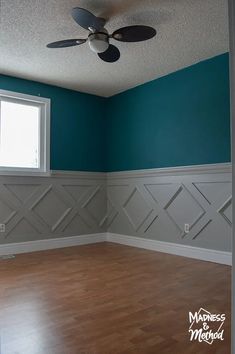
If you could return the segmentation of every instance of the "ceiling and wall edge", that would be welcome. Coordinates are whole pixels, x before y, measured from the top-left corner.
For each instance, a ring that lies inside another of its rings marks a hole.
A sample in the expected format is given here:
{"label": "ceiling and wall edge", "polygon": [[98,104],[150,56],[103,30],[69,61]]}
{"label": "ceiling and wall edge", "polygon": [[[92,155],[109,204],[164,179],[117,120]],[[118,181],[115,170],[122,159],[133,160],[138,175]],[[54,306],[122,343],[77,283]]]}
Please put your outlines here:
{"label": "ceiling and wall edge", "polygon": [[[116,94],[145,83],[217,55],[224,53],[229,50],[228,15],[228,7],[227,0],[156,0],[128,0],[91,0],[69,0],[45,1],[42,7],[41,1],[30,0],[26,1],[2,0],[0,28],[1,37],[0,48],[0,72],[3,74],[40,82],[105,97],[112,97]],[[61,49],[47,49],[47,44],[52,42],[69,38],[86,38],[89,32],[77,24],[71,15],[71,10],[78,5],[107,20],[105,27],[110,34],[122,27],[136,25],[145,25],[153,27],[157,32],[156,36],[146,41],[131,43],[120,42],[110,38],[110,43],[116,46],[120,51],[121,55],[119,60],[112,64],[104,62],[91,51],[88,43],[78,46]]]}
{"label": "ceiling and wall edge", "polygon": [[59,88],[73,92],[77,92],[81,94],[89,95],[102,98],[107,99],[114,97],[118,95],[145,85],[160,79],[171,75],[177,72],[179,72],[188,68],[190,68],[198,64],[217,57],[224,54],[228,53],[226,50],[225,52],[219,53],[213,56],[211,56],[202,60],[200,60],[190,65],[188,65],[177,70],[172,71],[166,74],[167,75],[162,75],[147,81],[143,83],[138,84],[132,87],[107,96],[108,95],[99,95],[84,91],[80,90],[71,89],[64,86],[59,85],[55,85],[42,80],[36,80],[26,77],[28,76],[23,76],[15,74],[13,75],[6,73],[1,73],[0,71],[0,76],[4,76],[7,77],[20,79],[25,80],[32,82],[39,83],[45,85]]}

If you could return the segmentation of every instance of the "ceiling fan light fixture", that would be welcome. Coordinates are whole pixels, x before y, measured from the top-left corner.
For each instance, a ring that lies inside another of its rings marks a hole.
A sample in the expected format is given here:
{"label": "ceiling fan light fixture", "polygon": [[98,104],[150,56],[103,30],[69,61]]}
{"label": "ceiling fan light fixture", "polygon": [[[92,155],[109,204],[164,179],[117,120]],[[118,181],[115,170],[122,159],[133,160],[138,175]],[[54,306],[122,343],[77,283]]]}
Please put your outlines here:
{"label": "ceiling fan light fixture", "polygon": [[105,52],[108,48],[109,46],[109,42],[108,35],[104,33],[93,33],[89,35],[88,40],[89,46],[92,51],[96,53],[101,53]]}
{"label": "ceiling fan light fixture", "polygon": [[47,48],[62,48],[76,46],[84,43],[88,41],[89,47],[93,52],[97,54],[99,58],[105,62],[109,63],[113,63],[117,61],[120,57],[120,52],[118,48],[112,44],[109,43],[109,38],[116,40],[120,42],[140,42],[145,41],[152,38],[157,34],[156,30],[152,27],[144,25],[135,25],[127,26],[120,28],[116,30],[110,35],[105,26],[107,19],[101,18],[96,16],[89,11],[83,8],[77,7],[72,9],[72,16],[76,23],[85,29],[89,31],[88,38],[84,39],[70,39],[58,41],[47,44]]}

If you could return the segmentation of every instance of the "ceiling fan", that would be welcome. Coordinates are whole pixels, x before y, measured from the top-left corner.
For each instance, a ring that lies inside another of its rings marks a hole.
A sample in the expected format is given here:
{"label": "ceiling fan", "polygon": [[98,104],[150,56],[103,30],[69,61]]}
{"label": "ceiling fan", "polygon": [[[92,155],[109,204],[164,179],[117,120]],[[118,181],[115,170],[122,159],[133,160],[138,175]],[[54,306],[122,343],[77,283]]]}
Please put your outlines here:
{"label": "ceiling fan", "polygon": [[115,46],[109,43],[110,38],[123,42],[135,42],[144,41],[153,38],[156,34],[156,30],[152,27],[141,25],[136,25],[124,27],[119,29],[115,31],[110,35],[106,29],[104,28],[106,21],[104,18],[97,17],[87,10],[82,8],[77,7],[72,9],[72,16],[75,21],[82,27],[89,31],[88,38],[86,39],[68,39],[50,43],[46,46],[49,48],[61,48],[79,45],[84,43],[88,41],[90,49],[97,54],[103,61],[112,63],[117,61],[120,57],[120,53],[119,49]]}

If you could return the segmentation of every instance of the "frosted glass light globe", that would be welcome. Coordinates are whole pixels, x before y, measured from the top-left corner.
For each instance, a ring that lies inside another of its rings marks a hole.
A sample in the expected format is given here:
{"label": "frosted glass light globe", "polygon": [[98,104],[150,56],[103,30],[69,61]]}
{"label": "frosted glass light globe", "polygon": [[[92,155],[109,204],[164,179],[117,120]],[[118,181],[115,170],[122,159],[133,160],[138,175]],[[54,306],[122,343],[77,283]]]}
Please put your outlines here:
{"label": "frosted glass light globe", "polygon": [[108,35],[103,33],[93,33],[89,35],[88,40],[89,45],[91,50],[96,53],[100,53],[105,52],[108,48],[109,46]]}

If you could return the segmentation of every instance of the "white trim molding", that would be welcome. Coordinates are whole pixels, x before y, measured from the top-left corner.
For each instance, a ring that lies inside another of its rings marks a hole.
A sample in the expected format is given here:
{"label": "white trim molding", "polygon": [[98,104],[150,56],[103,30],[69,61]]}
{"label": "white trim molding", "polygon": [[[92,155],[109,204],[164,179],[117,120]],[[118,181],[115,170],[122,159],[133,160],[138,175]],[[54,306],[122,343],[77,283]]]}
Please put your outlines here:
{"label": "white trim molding", "polygon": [[190,246],[172,243],[142,238],[138,237],[118,234],[111,233],[107,233],[107,241],[111,242],[125,245],[135,247],[166,253],[175,255],[207,261],[228,265],[232,265],[232,253],[230,252],[221,251]]}
{"label": "white trim molding", "polygon": [[0,256],[6,255],[17,254],[28,253],[38,251],[48,250],[52,249],[63,248],[82,245],[91,244],[102,242],[106,241],[106,233],[97,233],[95,234],[90,234],[78,236],[65,237],[57,238],[53,238],[41,240],[31,241],[18,243],[14,243],[4,244],[0,245]]}
{"label": "white trim molding", "polygon": [[[209,164],[202,165],[182,166],[178,167],[156,168],[150,169],[130,170],[126,171],[106,172],[75,171],[63,170],[51,170],[46,174],[37,172],[29,174],[32,176],[66,178],[73,178],[96,179],[106,179],[108,180],[124,178],[133,178],[167,176],[189,175],[206,174],[215,174],[232,173],[232,168],[231,163],[227,163]],[[12,175],[10,171],[1,171],[1,175],[10,176]],[[26,176],[28,175],[24,172],[17,171],[17,176]]]}
{"label": "white trim molding", "polygon": [[55,238],[40,240],[17,243],[13,243],[0,245],[0,256],[14,254],[28,253],[38,251],[69,247],[104,242],[110,242],[144,249],[191,258],[200,260],[213,262],[221,264],[230,265],[232,264],[232,252],[227,252],[195,247],[160,241],[125,235],[110,233],[98,233],[94,234],[90,234],[78,236]]}
{"label": "white trim molding", "polygon": [[71,171],[65,170],[67,171],[59,170],[51,170],[51,177],[62,178],[73,178],[90,179],[94,179],[98,180],[100,179],[105,180],[107,177],[107,173],[103,172],[98,172],[80,171]]}
{"label": "white trim molding", "polygon": [[232,167],[230,162],[226,163],[209,164],[199,165],[183,166],[177,167],[155,168],[151,169],[147,169],[133,170],[113,172],[108,172],[107,175],[109,180],[123,178],[156,177],[164,175],[165,176],[191,175],[203,174],[224,173],[232,173]]}
{"label": "white trim molding", "polygon": [[40,172],[31,172],[30,174],[23,171],[12,172],[8,171],[0,171],[0,177],[2,176],[9,177],[13,176],[20,177],[51,177],[60,178],[75,179],[102,180],[106,180],[107,178],[107,173],[105,172],[99,172],[79,171],[59,170],[49,170],[48,173]]}

